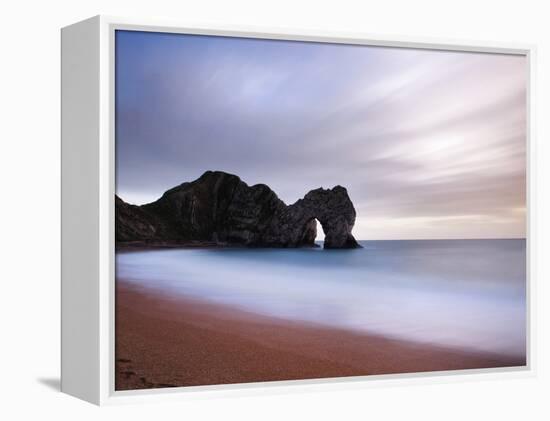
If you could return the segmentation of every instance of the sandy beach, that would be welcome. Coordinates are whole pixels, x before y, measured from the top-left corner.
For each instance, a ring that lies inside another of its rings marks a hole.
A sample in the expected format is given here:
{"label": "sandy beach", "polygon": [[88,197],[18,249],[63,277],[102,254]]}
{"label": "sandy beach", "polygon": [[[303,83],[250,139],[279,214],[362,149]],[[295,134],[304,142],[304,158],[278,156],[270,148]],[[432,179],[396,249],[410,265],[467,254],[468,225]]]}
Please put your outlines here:
{"label": "sandy beach", "polygon": [[525,364],[524,358],[472,352],[363,334],[311,324],[286,321],[262,316],[184,297],[163,295],[133,286],[118,278],[116,292],[116,390],[222,384],[383,374],[482,368],[520,366]]}

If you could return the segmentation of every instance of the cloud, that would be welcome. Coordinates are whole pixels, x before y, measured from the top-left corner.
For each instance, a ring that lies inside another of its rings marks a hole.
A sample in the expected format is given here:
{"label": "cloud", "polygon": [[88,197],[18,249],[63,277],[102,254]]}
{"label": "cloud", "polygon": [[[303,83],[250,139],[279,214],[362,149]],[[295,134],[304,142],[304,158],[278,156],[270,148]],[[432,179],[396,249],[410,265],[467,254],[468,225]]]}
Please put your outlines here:
{"label": "cloud", "polygon": [[196,178],[209,168],[235,173],[250,184],[267,183],[289,204],[313,188],[346,185],[359,213],[355,231],[357,238],[406,238],[513,237],[525,235],[525,211],[526,65],[523,56],[452,52],[215,37],[125,32],[117,33],[117,109],[116,136],[117,158],[117,194],[136,204],[154,200],[173,185]]}

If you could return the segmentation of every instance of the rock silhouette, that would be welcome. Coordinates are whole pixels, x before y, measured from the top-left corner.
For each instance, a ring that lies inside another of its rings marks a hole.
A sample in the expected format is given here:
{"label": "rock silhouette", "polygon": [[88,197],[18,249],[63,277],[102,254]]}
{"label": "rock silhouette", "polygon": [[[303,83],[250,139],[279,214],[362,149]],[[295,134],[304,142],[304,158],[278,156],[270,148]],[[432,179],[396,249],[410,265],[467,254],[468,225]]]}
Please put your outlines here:
{"label": "rock silhouette", "polygon": [[138,242],[143,244],[166,243],[192,243],[214,245],[240,245],[254,247],[295,247],[314,246],[318,219],[325,233],[324,248],[360,248],[351,232],[355,222],[356,212],[345,188],[338,185],[332,189],[314,189],[289,207],[265,184],[247,185],[238,176],[218,171],[207,171],[198,180],[184,183],[165,192],[161,198],[152,203],[140,206],[131,205],[116,196],[116,243]]}

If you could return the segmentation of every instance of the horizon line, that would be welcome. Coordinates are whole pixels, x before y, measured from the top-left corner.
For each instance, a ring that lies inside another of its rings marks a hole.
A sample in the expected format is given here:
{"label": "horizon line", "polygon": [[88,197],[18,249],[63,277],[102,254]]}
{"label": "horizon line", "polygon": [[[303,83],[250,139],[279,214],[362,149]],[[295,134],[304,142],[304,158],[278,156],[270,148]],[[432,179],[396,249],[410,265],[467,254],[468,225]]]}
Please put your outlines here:
{"label": "horizon line", "polygon": [[[410,238],[388,239],[356,239],[356,241],[444,241],[455,240],[459,241],[464,240],[527,240],[527,237],[473,237],[471,238]],[[314,241],[322,243],[325,240],[318,240]]]}

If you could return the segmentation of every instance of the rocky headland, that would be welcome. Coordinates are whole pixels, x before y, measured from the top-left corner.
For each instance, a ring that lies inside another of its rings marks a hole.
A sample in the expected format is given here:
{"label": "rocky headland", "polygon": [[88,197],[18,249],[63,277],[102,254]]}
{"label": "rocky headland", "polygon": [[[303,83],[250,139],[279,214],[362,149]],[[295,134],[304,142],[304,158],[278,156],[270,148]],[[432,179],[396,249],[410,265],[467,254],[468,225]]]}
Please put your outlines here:
{"label": "rocky headland", "polygon": [[325,236],[324,247],[333,249],[354,248],[360,247],[352,234],[356,212],[345,188],[339,185],[331,189],[318,188],[307,193],[304,197],[293,204],[287,206],[265,183],[249,186],[237,176],[219,171],[208,171],[195,181],[186,182],[167,191],[157,201],[139,206],[128,204],[117,196],[115,200],[116,238],[117,246],[145,246],[172,245],[272,247],[301,247],[314,246],[317,232],[317,220],[321,223]]}

